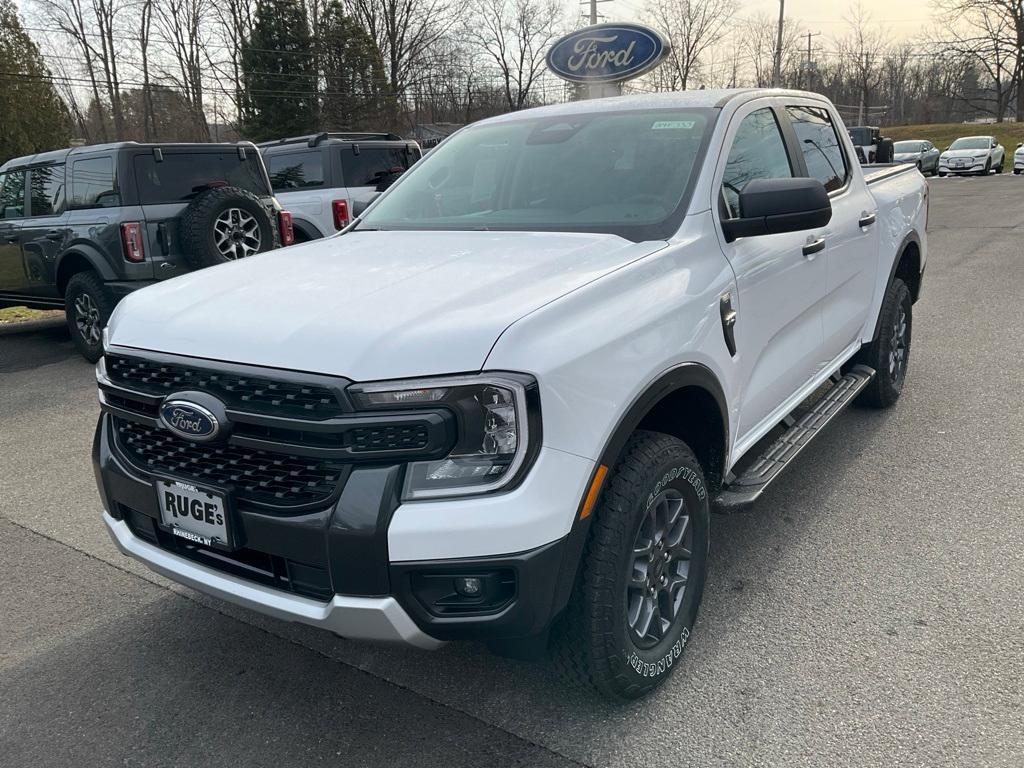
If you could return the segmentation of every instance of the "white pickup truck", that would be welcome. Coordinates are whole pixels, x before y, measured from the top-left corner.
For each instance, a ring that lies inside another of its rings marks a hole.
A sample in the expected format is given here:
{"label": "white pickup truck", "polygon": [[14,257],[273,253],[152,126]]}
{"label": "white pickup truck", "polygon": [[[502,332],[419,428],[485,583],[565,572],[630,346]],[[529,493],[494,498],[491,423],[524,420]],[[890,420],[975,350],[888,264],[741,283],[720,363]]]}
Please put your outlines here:
{"label": "white pickup truck", "polygon": [[892,406],[905,384],[914,304],[920,293],[926,252],[927,184],[912,165],[862,169],[834,106],[813,93],[757,90],[703,91],[581,101],[486,119],[457,133],[415,166],[338,236],[187,275],[132,294],[120,303],[109,324],[97,373],[102,410],[93,451],[106,526],[120,550],[176,581],[272,616],[322,627],[343,636],[433,648],[449,640],[483,639],[499,652],[529,656],[549,647],[560,669],[611,697],[636,698],[662,683],[678,665],[702,599],[709,544],[709,512],[749,506],[836,414],[856,398],[873,407]]}

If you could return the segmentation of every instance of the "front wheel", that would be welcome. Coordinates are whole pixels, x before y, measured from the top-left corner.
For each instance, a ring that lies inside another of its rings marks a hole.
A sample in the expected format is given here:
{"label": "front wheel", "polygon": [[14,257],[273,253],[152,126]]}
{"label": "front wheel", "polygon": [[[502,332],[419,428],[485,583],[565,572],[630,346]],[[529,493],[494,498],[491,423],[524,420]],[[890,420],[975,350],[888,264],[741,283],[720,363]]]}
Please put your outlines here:
{"label": "front wheel", "polygon": [[115,306],[115,300],[97,274],[90,271],[74,274],[69,281],[65,293],[65,308],[67,325],[75,346],[86,359],[95,364],[103,354],[102,332]]}
{"label": "front wheel", "polygon": [[1004,169],[1004,160],[1000,160],[999,164],[996,166],[995,170],[996,174],[1002,174]]}
{"label": "front wheel", "polygon": [[887,290],[882,305],[876,338],[859,353],[857,360],[874,369],[876,374],[872,381],[861,393],[860,402],[873,408],[886,408],[894,404],[901,394],[909,361],[912,331],[912,303],[909,289],[901,279],[895,278]]}
{"label": "front wheel", "polygon": [[662,433],[639,431],[632,436],[607,481],[593,522],[574,592],[567,609],[552,632],[554,659],[562,674],[576,684],[585,684],[611,699],[636,699],[654,690],[672,674],[690,636],[703,593],[709,541],[709,497],[702,470],[693,452],[680,440]]}

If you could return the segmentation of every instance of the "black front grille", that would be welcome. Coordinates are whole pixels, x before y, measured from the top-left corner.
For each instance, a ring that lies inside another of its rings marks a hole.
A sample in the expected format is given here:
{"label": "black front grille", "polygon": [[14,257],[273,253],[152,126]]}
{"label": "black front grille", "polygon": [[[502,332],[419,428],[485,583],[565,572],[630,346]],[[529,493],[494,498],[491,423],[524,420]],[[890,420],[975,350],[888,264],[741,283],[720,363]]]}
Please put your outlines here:
{"label": "black front grille", "polygon": [[183,440],[162,429],[120,419],[115,419],[117,445],[130,461],[142,470],[232,489],[237,499],[278,507],[305,506],[328,501],[338,490],[344,470],[344,463],[334,460],[304,457],[225,444],[202,444]]}
{"label": "black front grille", "polygon": [[427,426],[423,423],[419,424],[357,428],[350,431],[352,449],[356,451],[378,451],[423,449],[427,447],[429,440],[429,432]]}
{"label": "black front grille", "polygon": [[191,389],[208,392],[219,397],[227,404],[247,411],[282,416],[322,419],[338,416],[345,412],[339,394],[330,387],[263,376],[253,376],[174,363],[167,363],[109,354],[106,358],[106,372],[112,382],[133,390],[154,395],[164,395]]}

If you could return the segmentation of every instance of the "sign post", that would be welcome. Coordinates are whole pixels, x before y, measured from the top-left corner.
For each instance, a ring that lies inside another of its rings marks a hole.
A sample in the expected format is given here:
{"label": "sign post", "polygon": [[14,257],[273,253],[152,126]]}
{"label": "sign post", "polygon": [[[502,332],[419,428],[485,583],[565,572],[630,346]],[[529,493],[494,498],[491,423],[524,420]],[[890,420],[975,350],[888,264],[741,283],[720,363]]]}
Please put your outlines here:
{"label": "sign post", "polygon": [[643,25],[628,23],[609,23],[592,25],[569,34],[554,42],[546,56],[547,67],[561,79],[588,86],[588,99],[620,95],[622,83],[642,75],[660,65],[669,52],[670,44],[657,31]]}

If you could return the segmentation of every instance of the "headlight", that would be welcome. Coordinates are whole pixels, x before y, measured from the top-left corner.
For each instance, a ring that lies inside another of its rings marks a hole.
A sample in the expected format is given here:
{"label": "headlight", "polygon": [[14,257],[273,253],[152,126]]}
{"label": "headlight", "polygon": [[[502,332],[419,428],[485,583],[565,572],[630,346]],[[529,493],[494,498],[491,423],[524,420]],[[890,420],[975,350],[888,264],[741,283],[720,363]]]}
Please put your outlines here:
{"label": "headlight", "polygon": [[[413,462],[407,465],[402,496],[405,500],[484,493],[497,490],[511,483],[524,467],[532,442],[539,440],[539,402],[535,380],[528,376],[508,373],[395,381],[353,385],[347,390],[359,410],[445,408],[454,412],[458,423],[458,439],[450,454],[440,460]],[[533,431],[530,422],[531,414],[534,420]]]}
{"label": "headlight", "polygon": [[982,153],[974,156],[974,159],[984,159],[988,157],[988,153]]}

